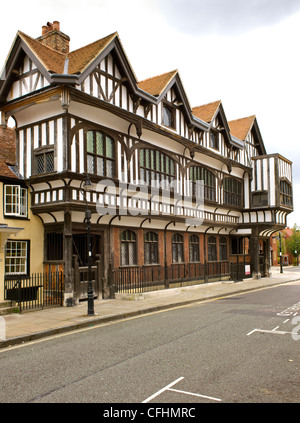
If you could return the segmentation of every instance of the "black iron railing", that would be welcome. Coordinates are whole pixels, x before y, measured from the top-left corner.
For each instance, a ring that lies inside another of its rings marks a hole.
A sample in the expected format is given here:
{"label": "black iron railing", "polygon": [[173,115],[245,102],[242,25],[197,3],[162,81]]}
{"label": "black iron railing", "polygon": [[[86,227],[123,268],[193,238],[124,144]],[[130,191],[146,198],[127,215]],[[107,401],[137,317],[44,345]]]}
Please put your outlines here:
{"label": "black iron railing", "polygon": [[115,292],[122,293],[139,293],[178,286],[200,283],[229,280],[239,281],[247,277],[252,277],[248,273],[244,263],[231,263],[227,261],[226,262],[194,263],[187,263],[173,264],[166,268],[160,265],[148,266],[139,266],[121,267],[113,270],[113,282]]}
{"label": "black iron railing", "polygon": [[5,276],[4,295],[5,300],[9,300],[18,304],[19,311],[38,308],[42,308],[52,306],[63,306],[64,278],[63,272],[53,272],[49,273],[37,273],[27,277],[21,276]]}

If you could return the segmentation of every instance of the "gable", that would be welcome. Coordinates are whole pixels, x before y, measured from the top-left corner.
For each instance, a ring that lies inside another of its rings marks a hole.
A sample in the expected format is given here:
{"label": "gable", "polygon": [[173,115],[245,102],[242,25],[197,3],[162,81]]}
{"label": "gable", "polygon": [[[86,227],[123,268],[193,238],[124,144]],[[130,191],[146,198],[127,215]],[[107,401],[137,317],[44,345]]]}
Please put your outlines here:
{"label": "gable", "polygon": [[192,111],[195,116],[208,123],[212,122],[212,121],[217,113],[218,110],[221,103],[220,99],[219,101],[217,101],[200,106],[194,107],[193,106]]}
{"label": "gable", "polygon": [[10,84],[7,87],[7,93],[6,100],[8,101],[13,100],[24,95],[31,93],[45,87],[49,85],[48,81],[37,67],[33,60],[26,55],[25,55],[19,66],[14,70],[13,74],[14,74]]}
{"label": "gable", "polygon": [[111,103],[120,107],[127,105],[129,93],[127,81],[128,81],[126,77],[120,68],[119,65],[112,52],[110,52],[97,64],[90,70],[90,72],[79,86],[76,86],[79,90],[99,99]]}
{"label": "gable", "polygon": [[266,154],[266,150],[263,141],[258,125],[257,120],[255,115],[253,115],[248,117],[235,120],[229,122],[230,130],[233,136],[243,141],[245,141],[252,146],[251,152],[252,150],[252,156],[256,155],[253,152],[253,148],[257,149],[258,153],[262,155]]}
{"label": "gable", "polygon": [[221,100],[213,102],[200,106],[194,107],[192,110],[193,115],[203,120],[209,124],[211,130],[214,129],[218,130],[223,136],[226,143],[228,145],[232,144],[232,142],[229,125],[223,108]]}
{"label": "gable", "polygon": [[168,72],[158,76],[152,77],[142,81],[138,82],[138,87],[142,90],[156,97],[160,97],[164,92],[167,88],[167,86],[171,83],[173,79],[176,75],[178,71],[176,70],[174,71]]}

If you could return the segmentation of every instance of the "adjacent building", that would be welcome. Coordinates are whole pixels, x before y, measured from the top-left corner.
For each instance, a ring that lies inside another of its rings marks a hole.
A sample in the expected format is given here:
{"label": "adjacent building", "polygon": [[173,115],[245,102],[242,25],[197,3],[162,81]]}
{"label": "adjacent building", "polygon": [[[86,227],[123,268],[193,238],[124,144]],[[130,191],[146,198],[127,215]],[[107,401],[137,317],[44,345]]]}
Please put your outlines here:
{"label": "adjacent building", "polygon": [[15,130],[10,128],[0,128],[0,208],[0,301],[4,300],[4,291],[5,281],[18,276],[28,276],[33,273],[43,272],[43,249],[44,245],[43,226],[39,218],[33,215],[30,206],[30,199],[29,195],[30,189],[25,183],[18,171],[16,165],[16,137]]}
{"label": "adjacent building", "polygon": [[[35,39],[19,31],[9,52],[0,83],[1,127],[6,128],[8,118],[14,118],[16,125],[16,158],[13,176],[21,204],[19,213],[26,209],[28,214],[21,217],[30,220],[14,221],[14,226],[23,228],[24,237],[33,244],[32,237],[37,237],[41,243],[36,259],[48,271],[63,267],[65,279],[65,299],[84,299],[86,294],[81,275],[87,264],[86,229],[85,213],[87,208],[91,211],[92,253],[95,295],[105,298],[112,296],[118,278],[133,278],[132,269],[143,270],[144,278],[163,280],[166,285],[177,279],[200,279],[205,265],[206,276],[214,273],[214,262],[227,272],[231,263],[242,263],[248,275],[259,278],[268,274],[270,259],[270,237],[274,232],[285,228],[287,215],[293,210],[292,181],[292,163],[280,154],[267,154],[255,115],[228,123],[221,100],[197,107],[191,107],[177,70],[139,82],[127,57],[118,34],[114,33],[77,50],[69,51],[70,38],[60,30],[58,21],[43,27],[41,36]],[[87,193],[83,188],[88,176],[94,187]],[[30,235],[24,233],[27,221],[31,224]],[[22,206],[25,192],[29,202]],[[11,226],[5,215],[2,222]]]}

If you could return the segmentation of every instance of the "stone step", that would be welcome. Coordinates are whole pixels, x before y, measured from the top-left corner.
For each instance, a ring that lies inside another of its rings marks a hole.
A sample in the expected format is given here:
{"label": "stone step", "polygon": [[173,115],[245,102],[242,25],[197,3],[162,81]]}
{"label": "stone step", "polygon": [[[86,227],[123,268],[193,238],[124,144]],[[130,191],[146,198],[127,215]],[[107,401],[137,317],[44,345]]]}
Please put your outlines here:
{"label": "stone step", "polygon": [[14,301],[13,303],[10,301],[4,301],[0,302],[0,314],[1,316],[17,312],[19,311],[18,305],[17,307]]}
{"label": "stone step", "polygon": [[3,300],[5,301],[0,301],[0,309],[3,308],[10,307],[12,305],[10,300]]}

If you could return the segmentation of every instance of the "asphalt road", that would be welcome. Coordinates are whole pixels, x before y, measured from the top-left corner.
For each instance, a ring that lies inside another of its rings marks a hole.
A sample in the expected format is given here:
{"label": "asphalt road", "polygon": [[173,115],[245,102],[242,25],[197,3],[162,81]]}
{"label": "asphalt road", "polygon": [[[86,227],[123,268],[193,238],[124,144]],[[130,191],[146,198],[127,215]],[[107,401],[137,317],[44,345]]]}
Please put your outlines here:
{"label": "asphalt road", "polygon": [[182,403],[298,403],[300,399],[300,321],[295,321],[300,314],[300,281],[271,288],[141,316],[47,339],[0,351],[0,402],[17,403]]}

